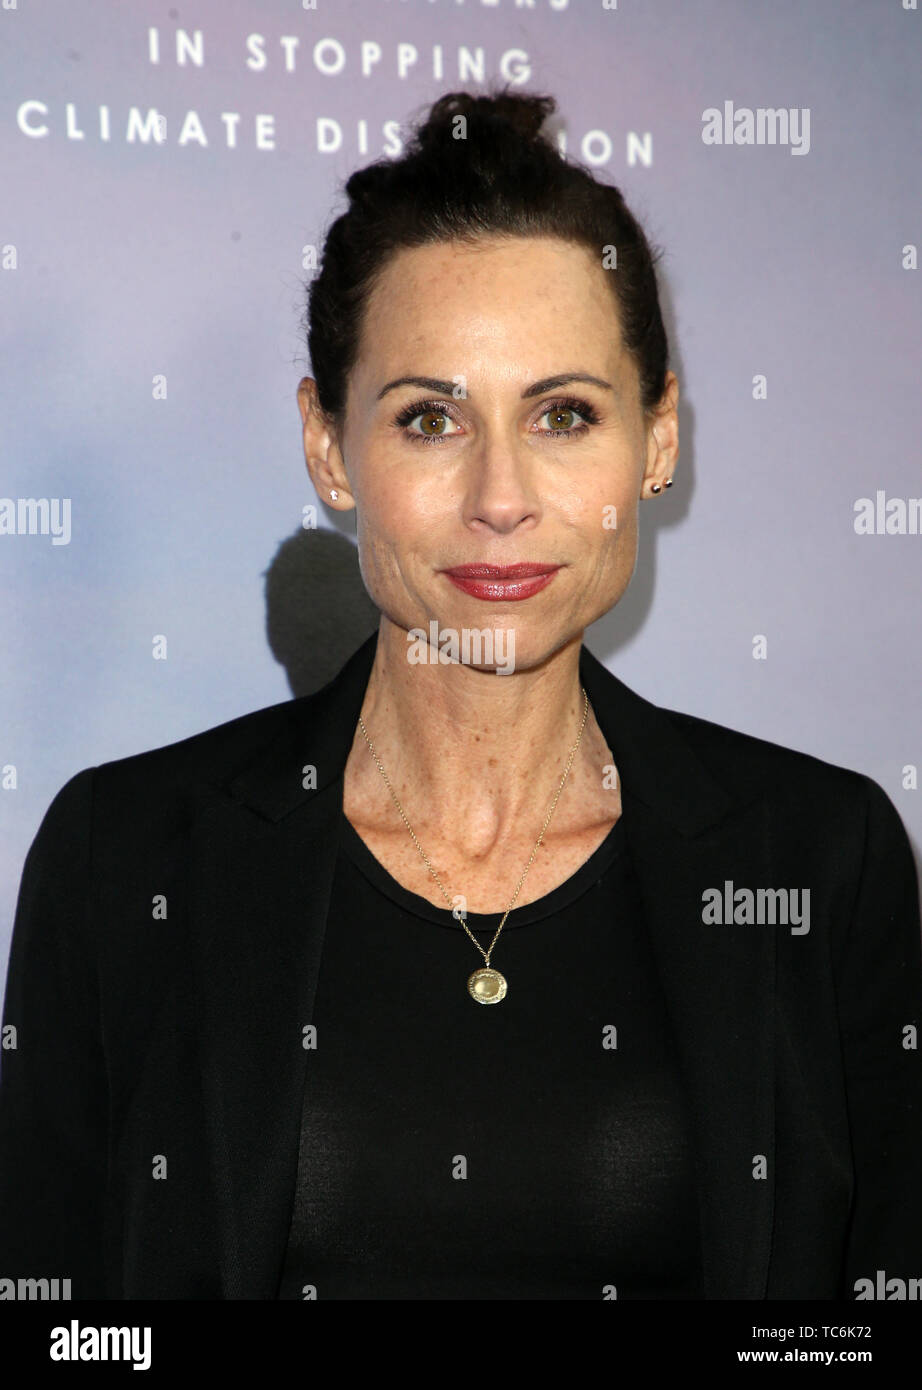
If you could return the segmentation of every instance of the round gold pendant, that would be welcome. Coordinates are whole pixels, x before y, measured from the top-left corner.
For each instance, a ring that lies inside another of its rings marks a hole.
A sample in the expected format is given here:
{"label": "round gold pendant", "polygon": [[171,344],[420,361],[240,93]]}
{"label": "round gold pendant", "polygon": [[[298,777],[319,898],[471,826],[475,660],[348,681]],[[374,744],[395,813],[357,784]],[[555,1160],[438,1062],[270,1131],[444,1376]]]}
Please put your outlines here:
{"label": "round gold pendant", "polygon": [[472,973],[468,980],[468,988],[470,993],[475,1000],[483,1004],[492,1004],[500,1001],[505,997],[507,990],[507,982],[503,975],[491,968],[481,968]]}

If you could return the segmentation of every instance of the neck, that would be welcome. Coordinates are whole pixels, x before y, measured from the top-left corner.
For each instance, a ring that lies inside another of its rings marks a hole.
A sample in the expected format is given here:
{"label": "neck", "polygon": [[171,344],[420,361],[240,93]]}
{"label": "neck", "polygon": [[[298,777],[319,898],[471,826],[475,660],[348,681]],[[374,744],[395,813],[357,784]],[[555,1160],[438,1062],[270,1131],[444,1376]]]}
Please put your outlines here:
{"label": "neck", "polygon": [[[411,825],[423,839],[423,829],[476,855],[502,842],[537,838],[580,732],[584,704],[579,678],[580,633],[538,666],[505,675],[460,664],[410,664],[406,631],[382,616],[375,658],[361,712],[368,736]],[[587,793],[595,806],[607,749],[590,707],[578,749],[551,822],[557,830],[585,814]],[[396,809],[359,727],[350,754],[351,773],[364,805],[385,807],[396,818]]]}

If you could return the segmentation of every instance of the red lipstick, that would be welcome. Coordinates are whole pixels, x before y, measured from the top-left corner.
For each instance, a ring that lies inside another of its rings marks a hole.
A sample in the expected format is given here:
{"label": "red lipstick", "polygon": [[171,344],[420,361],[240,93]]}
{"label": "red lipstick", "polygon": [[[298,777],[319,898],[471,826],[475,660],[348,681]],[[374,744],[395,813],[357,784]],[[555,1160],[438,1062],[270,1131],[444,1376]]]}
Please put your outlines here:
{"label": "red lipstick", "polygon": [[462,565],[443,571],[454,585],[467,594],[489,601],[517,601],[530,597],[550,583],[560,566],[548,564],[521,562],[507,567],[485,564]]}

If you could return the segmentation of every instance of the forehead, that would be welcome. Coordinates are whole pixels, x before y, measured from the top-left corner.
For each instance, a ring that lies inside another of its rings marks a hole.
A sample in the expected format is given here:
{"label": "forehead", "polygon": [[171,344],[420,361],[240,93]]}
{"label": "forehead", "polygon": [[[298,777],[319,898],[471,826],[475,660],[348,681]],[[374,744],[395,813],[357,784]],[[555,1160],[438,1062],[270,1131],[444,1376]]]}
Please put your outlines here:
{"label": "forehead", "polygon": [[481,238],[474,243],[452,241],[399,250],[389,259],[365,305],[361,342],[355,370],[357,388],[371,390],[385,378],[411,371],[430,375],[507,374],[519,384],[523,376],[550,375],[576,358],[599,375],[628,369],[622,350],[616,299],[608,277],[617,271],[606,270],[587,247],[550,237]]}

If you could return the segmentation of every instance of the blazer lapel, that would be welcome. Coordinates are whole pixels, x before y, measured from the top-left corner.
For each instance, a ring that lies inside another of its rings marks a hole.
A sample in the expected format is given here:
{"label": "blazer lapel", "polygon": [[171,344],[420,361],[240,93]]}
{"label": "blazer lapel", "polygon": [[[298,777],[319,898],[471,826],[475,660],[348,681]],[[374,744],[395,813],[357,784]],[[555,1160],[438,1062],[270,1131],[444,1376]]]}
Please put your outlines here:
{"label": "blazer lapel", "polygon": [[[274,1299],[284,1256],[296,1179],[306,1059],[302,1029],[311,1022],[338,845],[344,770],[374,657],[378,634],[373,634],[321,692],[289,702],[287,723],[268,752],[204,799],[192,833],[190,879],[194,958],[200,1009],[199,1058],[209,1152],[216,1193],[223,1297]],[[772,885],[766,805],[757,798],[739,805],[712,778],[666,712],[632,692],[582,647],[579,671],[620,773],[625,823],[694,1115],[706,1297],[763,1298],[767,1275],[773,1201],[773,1024],[774,932],[763,927],[701,924],[701,894],[727,880],[751,888]],[[757,1154],[765,1157],[766,1178],[753,1177]],[[302,785],[310,765],[316,769],[316,784]]]}
{"label": "blazer lapel", "polygon": [[774,886],[767,803],[758,794],[737,802],[712,777],[666,711],[643,699],[614,677],[583,646],[580,671],[600,726],[614,755],[621,783],[624,823],[691,1103],[696,1147],[705,1298],[713,1299],[764,1298],[770,1252],[774,1195],[774,1012],[775,932],[771,927],[741,924],[705,925],[702,920],[702,894],[710,888]]}
{"label": "blazer lapel", "polygon": [[311,1021],[337,853],[345,765],[374,657],[376,634],[353,655],[334,680],[316,694],[291,701],[289,723],[268,752],[215,793],[199,814],[193,835],[191,871],[201,1024],[199,1060],[209,1149],[218,1207],[219,1257],[224,1298],[272,1299],[276,1296],[294,1199],[307,1049],[302,1031]]}

